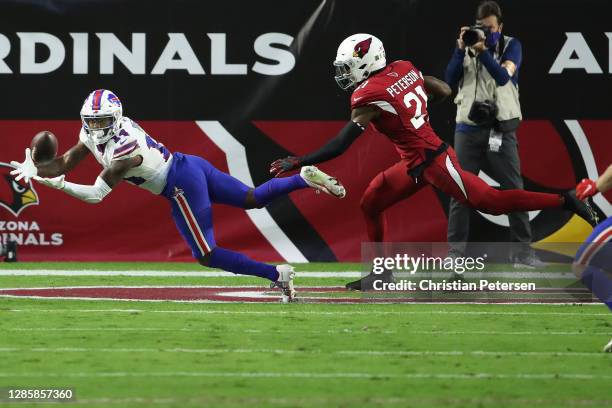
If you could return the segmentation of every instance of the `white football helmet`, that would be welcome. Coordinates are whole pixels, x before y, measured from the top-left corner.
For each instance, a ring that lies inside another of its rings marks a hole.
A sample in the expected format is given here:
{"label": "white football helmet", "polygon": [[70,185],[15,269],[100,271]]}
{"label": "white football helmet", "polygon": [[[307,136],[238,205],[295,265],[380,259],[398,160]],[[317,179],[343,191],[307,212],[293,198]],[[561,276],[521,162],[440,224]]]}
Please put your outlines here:
{"label": "white football helmet", "polygon": [[382,42],[375,36],[368,34],[354,34],[345,39],[339,46],[334,64],[336,74],[335,79],[339,86],[344,90],[349,90],[369,77],[371,73],[385,67],[386,63],[385,51]]}
{"label": "white football helmet", "polygon": [[98,89],[90,93],[87,97],[80,112],[83,127],[96,144],[104,144],[114,136],[118,130],[120,120],[122,117],[122,105],[118,97],[111,91],[102,89]]}

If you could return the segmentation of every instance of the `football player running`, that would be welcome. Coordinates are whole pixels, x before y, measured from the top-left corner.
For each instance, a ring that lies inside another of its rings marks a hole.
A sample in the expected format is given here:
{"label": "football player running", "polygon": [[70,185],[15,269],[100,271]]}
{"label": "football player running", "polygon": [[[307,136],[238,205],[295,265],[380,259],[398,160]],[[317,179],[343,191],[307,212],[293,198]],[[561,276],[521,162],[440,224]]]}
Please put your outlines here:
{"label": "football player running", "polygon": [[[26,149],[26,156],[23,163],[11,162],[17,168],[11,172],[18,179],[33,179],[44,185],[61,190],[70,195],[89,203],[100,203],[120,181],[125,181],[164,197],[170,202],[175,223],[181,234],[190,247],[193,255],[201,265],[217,268],[239,274],[252,275],[268,279],[283,292],[283,302],[293,301],[295,296],[293,281],[295,271],[290,265],[271,265],[255,261],[239,253],[217,246],[214,239],[211,203],[219,203],[247,209],[264,207],[274,199],[299,189],[310,187],[341,198],[345,195],[344,187],[336,180],[312,166],[302,167],[301,173],[289,178],[271,180],[255,188],[251,188],[233,177],[219,170],[203,158],[176,152],[172,153],[162,144],[153,139],[136,123],[123,115],[122,104],[115,94],[107,90],[99,89],[88,95],[81,109],[82,126],[78,143],[62,155],[47,163],[34,164],[30,149]],[[81,185],[65,181],[65,175],[81,162],[90,152],[104,168],[93,185]]]}
{"label": "football player running", "polygon": [[[269,171],[276,176],[297,168],[330,160],[342,154],[364,131],[370,123],[380,132],[386,135],[395,146],[400,158],[396,164],[378,174],[371,182],[361,198],[361,208],[366,221],[369,240],[375,242],[384,241],[384,225],[382,217],[384,210],[429,185],[455,198],[461,203],[490,214],[496,214],[550,208],[563,208],[574,212],[594,226],[597,222],[596,213],[569,192],[562,195],[514,190],[501,191],[491,187],[484,181],[473,174],[462,170],[457,160],[454,150],[436,135],[429,122],[427,107],[428,101],[441,101],[451,94],[451,88],[442,81],[422,74],[411,62],[402,60],[387,64],[383,44],[377,37],[367,34],[355,34],[345,39],[339,46],[334,64],[336,71],[335,80],[342,90],[352,91],[351,102],[351,119],[337,135],[318,150],[301,157],[288,157],[274,161]],[[370,289],[374,280],[392,280],[391,272],[387,271],[381,275],[371,274],[358,281],[347,284],[347,289]]]}
{"label": "football player running", "polygon": [[[575,256],[573,268],[578,278],[612,311],[612,217],[608,217],[597,226],[582,245]],[[581,200],[585,200],[597,194],[612,190],[612,166],[611,164],[598,180],[583,179],[576,187],[576,195]],[[604,352],[612,352],[612,339],[604,348]]]}

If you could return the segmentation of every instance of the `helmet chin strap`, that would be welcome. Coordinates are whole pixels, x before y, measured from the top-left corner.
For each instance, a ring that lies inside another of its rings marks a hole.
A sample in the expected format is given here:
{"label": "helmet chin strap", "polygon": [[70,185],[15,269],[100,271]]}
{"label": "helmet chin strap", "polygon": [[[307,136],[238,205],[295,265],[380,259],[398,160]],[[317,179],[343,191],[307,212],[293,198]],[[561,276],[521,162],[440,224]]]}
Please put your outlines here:
{"label": "helmet chin strap", "polygon": [[[94,140],[97,141],[104,138],[108,135],[112,128],[108,127],[110,128],[104,129],[102,129],[90,130],[91,135]],[[108,140],[109,139],[102,141],[102,144],[107,142]]]}

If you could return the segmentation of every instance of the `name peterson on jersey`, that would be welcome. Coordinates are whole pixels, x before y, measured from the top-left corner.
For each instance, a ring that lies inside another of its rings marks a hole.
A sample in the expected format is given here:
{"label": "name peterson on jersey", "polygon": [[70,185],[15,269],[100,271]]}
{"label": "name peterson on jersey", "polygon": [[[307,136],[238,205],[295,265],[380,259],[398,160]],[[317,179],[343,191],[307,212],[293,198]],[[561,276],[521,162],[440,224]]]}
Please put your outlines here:
{"label": "name peterson on jersey", "polygon": [[110,167],[114,160],[123,160],[140,155],[142,159],[142,164],[136,167],[131,168],[124,177],[125,181],[147,190],[155,194],[160,194],[165,186],[167,175],[171,167],[172,155],[164,145],[156,141],[143,130],[138,124],[127,117],[122,117],[119,124],[119,129],[116,135],[105,144],[101,145],[96,145],[86,131],[82,127],[79,136],[80,140],[92,153],[96,159],[105,169]]}
{"label": "name peterson on jersey", "polygon": [[436,150],[442,143],[441,139],[436,135],[429,122],[426,91],[422,73],[409,61],[395,61],[357,87],[351,97],[351,109],[363,106],[373,106],[381,110],[381,115],[372,121],[374,128],[388,137],[394,145],[401,158],[406,161],[409,168],[413,167],[421,163],[425,158],[425,149]]}

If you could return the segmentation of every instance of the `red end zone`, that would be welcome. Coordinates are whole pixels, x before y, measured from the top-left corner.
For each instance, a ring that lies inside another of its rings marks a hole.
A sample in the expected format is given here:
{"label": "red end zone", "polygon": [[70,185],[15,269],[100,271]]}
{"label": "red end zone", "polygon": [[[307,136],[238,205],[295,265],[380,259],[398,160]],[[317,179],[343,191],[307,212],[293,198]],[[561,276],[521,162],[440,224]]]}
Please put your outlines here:
{"label": "red end zone", "polygon": [[[120,286],[97,286],[89,287],[25,288],[0,290],[0,297],[48,299],[111,300],[136,301],[165,301],[201,303],[209,302],[278,303],[281,295],[279,290],[252,286],[241,287],[199,286],[134,286],[130,287]],[[591,303],[595,301],[587,290],[566,288],[551,288],[530,292],[510,292],[504,297],[489,296],[485,294],[477,295],[466,292],[447,293],[405,292],[370,292],[364,293],[347,291],[342,287],[298,287],[298,300],[307,303]]]}

